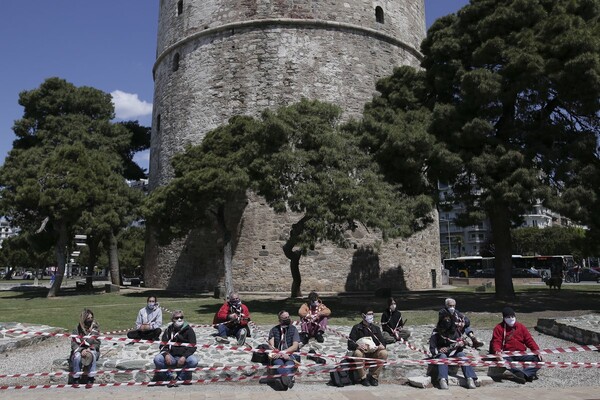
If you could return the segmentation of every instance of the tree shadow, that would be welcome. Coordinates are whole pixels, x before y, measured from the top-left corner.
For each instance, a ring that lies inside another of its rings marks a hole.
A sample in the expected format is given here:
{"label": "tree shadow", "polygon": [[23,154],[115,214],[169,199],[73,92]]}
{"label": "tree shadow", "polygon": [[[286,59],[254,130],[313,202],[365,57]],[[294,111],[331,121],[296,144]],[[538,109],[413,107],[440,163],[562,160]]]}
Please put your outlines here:
{"label": "tree shadow", "polygon": [[345,285],[345,290],[349,292],[362,291],[373,291],[379,289],[383,297],[389,297],[391,290],[407,290],[407,286],[403,268],[400,264],[397,267],[381,272],[379,257],[373,248],[362,246],[354,252],[350,270]]}

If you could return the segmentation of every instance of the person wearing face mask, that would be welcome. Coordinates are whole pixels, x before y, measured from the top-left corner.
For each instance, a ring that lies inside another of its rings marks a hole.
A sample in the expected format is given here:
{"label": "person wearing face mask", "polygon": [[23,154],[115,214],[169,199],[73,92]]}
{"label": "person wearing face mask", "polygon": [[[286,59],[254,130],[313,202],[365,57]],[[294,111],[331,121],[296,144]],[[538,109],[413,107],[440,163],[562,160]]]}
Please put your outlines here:
{"label": "person wearing face mask", "polygon": [[308,297],[308,302],[303,304],[299,309],[298,314],[301,319],[301,330],[300,337],[303,344],[307,344],[310,338],[315,338],[318,343],[323,343],[324,339],[323,335],[327,327],[328,322],[328,318],[331,314],[330,309],[326,306],[323,303],[315,291],[311,291]]}
{"label": "person wearing face mask", "polygon": [[391,344],[401,340],[407,340],[410,336],[410,332],[404,328],[405,320],[402,319],[401,313],[397,308],[396,300],[391,297],[388,300],[388,308],[381,314],[381,325],[383,330],[382,335],[386,344]]}
{"label": "person wearing face mask", "polygon": [[466,334],[472,342],[472,347],[476,349],[481,347],[485,344],[479,341],[476,337],[470,325],[470,319],[462,313],[456,309],[456,300],[452,298],[446,298],[445,301],[445,307],[439,311],[439,318],[443,318],[446,314],[450,315],[455,324],[458,331],[462,334]]}
{"label": "person wearing face mask", "polygon": [[72,337],[70,361],[71,370],[74,374],[69,383],[76,384],[94,384],[96,369],[96,363],[100,354],[100,340],[94,336],[98,336],[100,333],[99,326],[91,310],[84,308],[80,315],[79,323],[73,332],[76,337]]}
{"label": "person wearing face mask", "polygon": [[[541,362],[543,358],[539,355],[507,356],[503,356],[502,353],[514,351],[523,352],[528,349],[534,352],[538,351],[539,347],[526,327],[516,320],[516,316],[514,310],[509,307],[505,307],[502,311],[503,321],[494,328],[489,350],[490,354],[496,355],[499,359],[503,359],[508,361],[531,362]],[[518,368],[512,366],[505,371],[503,377],[510,379],[522,384],[538,379],[537,374],[539,367],[534,367],[528,366],[524,368]]]}
{"label": "person wearing face mask", "polygon": [[[353,351],[353,357],[368,358],[383,360],[387,360],[388,356],[381,330],[378,326],[374,325],[374,314],[373,309],[369,307],[365,307],[361,312],[362,321],[352,327],[347,344],[349,350]],[[366,366],[357,370],[358,379],[363,386],[378,386],[378,380],[379,374],[384,365],[377,364],[369,368]],[[369,346],[363,343],[373,343],[373,346]],[[365,341],[361,338],[370,338],[370,340]],[[367,374],[367,367],[370,372]]]}
{"label": "person wearing face mask", "polygon": [[[196,350],[196,336],[194,331],[187,322],[185,322],[182,310],[173,311],[171,322],[167,327],[162,336],[161,340],[164,344],[160,344],[160,353],[154,357],[155,369],[177,368],[195,368],[198,363],[197,358],[193,355]],[[186,381],[182,384],[191,384],[192,371],[178,371],[173,381]],[[167,381],[172,379],[169,373],[159,372],[154,377],[154,381]],[[172,382],[167,385],[171,387],[177,386],[177,382]],[[186,344],[191,344],[194,346],[182,346],[177,343]]]}
{"label": "person wearing face mask", "polygon": [[[463,350],[466,344],[462,338],[462,333],[458,331],[455,323],[450,314],[446,313],[439,316],[438,322],[432,333],[429,343],[430,345],[430,352],[433,358],[444,359],[451,357],[465,357]],[[447,364],[437,364],[437,376],[440,390],[448,390],[448,381],[449,369]],[[462,371],[465,378],[468,390],[477,388],[477,376],[471,366],[462,366]],[[432,376],[436,376],[431,369],[436,367],[432,364],[428,371]]]}
{"label": "person wearing face mask", "polygon": [[127,337],[131,339],[152,340],[156,341],[160,338],[162,322],[162,310],[158,304],[156,296],[152,295],[147,297],[147,306],[139,310],[136,321],[136,328],[127,333]]}
{"label": "person wearing face mask", "polygon": [[244,345],[246,337],[250,335],[250,331],[248,325],[251,317],[248,307],[242,303],[238,293],[231,293],[228,298],[215,315],[213,323],[218,331],[216,338],[217,343],[229,344],[227,337],[236,337],[238,346]]}
{"label": "person wearing face mask", "polygon": [[[291,325],[291,320],[289,312],[283,310],[278,313],[279,324],[271,329],[268,336],[268,342],[272,349],[280,351],[269,353],[269,357],[272,365],[277,367],[276,374],[290,374],[294,372],[294,368],[300,360],[300,356],[292,354],[299,350],[300,337],[298,331],[294,325]],[[281,376],[280,380],[285,390],[294,386],[294,379],[293,375]]]}

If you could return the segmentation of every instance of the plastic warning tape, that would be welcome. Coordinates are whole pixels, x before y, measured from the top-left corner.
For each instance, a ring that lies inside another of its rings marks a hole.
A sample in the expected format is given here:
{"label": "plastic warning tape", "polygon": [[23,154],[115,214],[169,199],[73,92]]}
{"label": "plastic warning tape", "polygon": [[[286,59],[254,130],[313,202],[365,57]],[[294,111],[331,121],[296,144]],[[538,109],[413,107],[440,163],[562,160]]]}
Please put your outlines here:
{"label": "plastic warning tape", "polygon": [[[408,348],[411,350],[421,353],[427,356],[430,356],[430,353],[425,350],[421,349],[409,342],[402,338],[401,338],[399,342],[403,344]],[[334,329],[329,327],[326,327],[327,331],[331,332],[340,337],[350,340],[349,336]]]}

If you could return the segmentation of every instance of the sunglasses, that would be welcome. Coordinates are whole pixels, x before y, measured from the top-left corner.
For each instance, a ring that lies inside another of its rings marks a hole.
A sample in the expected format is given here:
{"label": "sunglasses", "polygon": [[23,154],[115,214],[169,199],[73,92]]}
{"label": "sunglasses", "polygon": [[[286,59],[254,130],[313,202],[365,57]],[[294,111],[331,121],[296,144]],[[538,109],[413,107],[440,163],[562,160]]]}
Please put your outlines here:
{"label": "sunglasses", "polygon": [[174,317],[173,320],[182,320],[185,318],[182,316],[178,317]]}

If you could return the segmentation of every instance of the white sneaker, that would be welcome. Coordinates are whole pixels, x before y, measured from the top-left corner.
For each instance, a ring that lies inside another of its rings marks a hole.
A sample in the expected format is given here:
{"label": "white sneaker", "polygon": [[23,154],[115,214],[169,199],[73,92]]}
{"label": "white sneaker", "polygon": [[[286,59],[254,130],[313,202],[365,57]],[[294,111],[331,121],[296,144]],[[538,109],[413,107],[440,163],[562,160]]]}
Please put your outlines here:
{"label": "white sneaker", "polygon": [[476,389],[476,386],[473,378],[468,378],[467,381],[467,388],[470,389]]}
{"label": "white sneaker", "polygon": [[219,343],[224,344],[229,344],[230,342],[227,338],[219,336],[216,336],[215,340]]}
{"label": "white sneaker", "polygon": [[439,378],[439,383],[440,389],[444,390],[448,390],[449,388],[448,384],[446,379],[441,378],[440,380]]}
{"label": "white sneaker", "polygon": [[237,342],[238,346],[241,346],[245,344],[246,337],[247,335],[247,331],[244,329],[243,328],[240,332],[240,334],[239,338]]}

